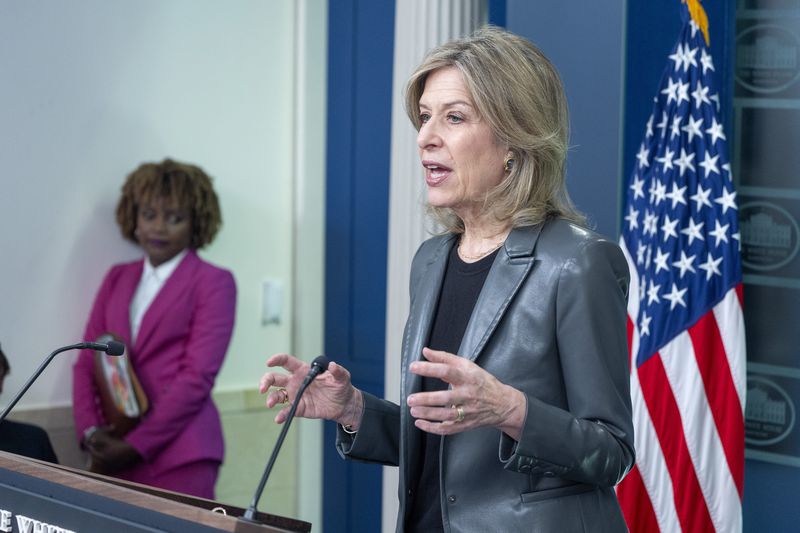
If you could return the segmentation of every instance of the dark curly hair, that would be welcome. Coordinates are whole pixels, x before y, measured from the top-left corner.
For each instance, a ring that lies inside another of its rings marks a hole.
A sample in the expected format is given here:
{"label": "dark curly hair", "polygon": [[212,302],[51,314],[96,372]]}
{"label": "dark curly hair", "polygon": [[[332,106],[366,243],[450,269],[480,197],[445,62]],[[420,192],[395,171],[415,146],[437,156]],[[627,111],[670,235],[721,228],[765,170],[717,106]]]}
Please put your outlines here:
{"label": "dark curly hair", "polygon": [[166,159],[160,163],[144,163],[126,177],[116,211],[116,219],[124,238],[134,243],[138,244],[135,234],[139,206],[143,203],[160,197],[173,198],[181,208],[189,211],[191,218],[191,234],[190,248],[199,249],[212,242],[222,223],[221,213],[217,196],[213,188],[211,178],[198,166]]}

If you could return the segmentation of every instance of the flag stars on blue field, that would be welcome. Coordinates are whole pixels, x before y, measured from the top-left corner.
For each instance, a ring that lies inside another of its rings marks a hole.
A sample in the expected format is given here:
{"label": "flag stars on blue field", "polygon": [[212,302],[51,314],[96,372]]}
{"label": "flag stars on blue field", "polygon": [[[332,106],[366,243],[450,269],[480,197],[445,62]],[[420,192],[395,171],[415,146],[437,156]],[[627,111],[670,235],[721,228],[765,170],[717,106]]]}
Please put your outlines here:
{"label": "flag stars on blue field", "polygon": [[639,160],[639,166],[643,168],[645,167],[649,167],[649,159],[648,161],[649,154],[649,150],[642,144],[639,151],[637,155],[637,159]]}
{"label": "flag stars on blue field", "polygon": [[705,178],[708,178],[710,173],[720,174],[717,164],[719,158],[719,154],[712,157],[707,149],[705,151],[705,156],[703,161],[697,165],[705,170]]}
{"label": "flag stars on blue field", "polygon": [[713,200],[717,203],[721,205],[723,214],[726,214],[729,208],[736,210],[737,206],[735,202],[736,191],[728,191],[727,189],[723,189],[720,197]]}
{"label": "flag stars on blue field", "polygon": [[675,52],[668,57],[674,62],[674,71],[676,72],[682,69],[684,70],[688,70],[689,66],[697,67],[697,62],[696,57],[698,49],[696,48],[691,48],[688,42],[685,46],[681,43],[677,47]]}
{"label": "flag stars on blue field", "polygon": [[640,197],[644,198],[644,190],[643,192],[644,181],[637,176],[634,176],[633,182],[630,186],[634,194],[634,198]]}
{"label": "flag stars on blue field", "polygon": [[695,136],[702,138],[702,131],[701,131],[703,120],[702,118],[698,118],[696,121],[691,115],[688,117],[688,121],[686,125],[682,127],[682,131],[686,132],[688,137],[688,141],[690,144]]}
{"label": "flag stars on blue field", "polygon": [[664,196],[670,199],[672,203],[671,207],[674,211],[677,204],[681,204],[686,205],[685,194],[687,186],[679,187],[676,182],[672,182],[672,190]]}
{"label": "flag stars on blue field", "polygon": [[715,219],[715,229],[708,233],[715,238],[715,247],[719,247],[722,242],[728,243],[727,232],[730,224],[721,225],[720,221],[717,219]]}
{"label": "flag stars on blue field", "polygon": [[[657,207],[666,197],[666,186],[661,182],[657,179],[654,179],[649,190],[650,196],[650,203]],[[670,161],[670,169],[671,167],[671,163]]]}
{"label": "flag stars on blue field", "polygon": [[711,101],[708,96],[709,88],[702,86],[698,80],[695,91],[692,92],[692,96],[695,100],[695,107],[699,108],[702,104],[706,104],[711,105]]}
{"label": "flag stars on blue field", "polygon": [[686,100],[687,104],[690,101],[688,92],[689,88],[689,83],[679,82],[677,86],[677,105],[680,106],[681,102]]}
{"label": "flag stars on blue field", "polygon": [[668,87],[662,90],[661,93],[667,95],[667,104],[671,103],[674,99],[676,102],[677,98],[678,83],[671,78],[670,78],[668,82]]}
{"label": "flag stars on blue field", "polygon": [[645,211],[645,215],[643,225],[643,233],[646,235],[656,235],[658,228],[658,218],[656,214],[648,209]]}
{"label": "flag stars on blue field", "polygon": [[669,257],[669,253],[665,252],[661,252],[661,250],[657,248],[656,251],[656,256],[654,260],[655,266],[655,275],[657,276],[661,270],[669,271],[669,267],[667,263]]}
{"label": "flag stars on blue field", "polygon": [[723,132],[721,124],[717,122],[716,117],[712,117],[712,125],[705,132],[711,136],[710,143],[713,147],[719,139],[726,140],[726,136]]}
{"label": "flag stars on blue field", "polygon": [[719,298],[740,275],[741,265],[733,259],[734,250],[727,246],[731,240],[739,240],[735,193],[731,182],[730,165],[725,159],[726,137],[717,115],[720,97],[714,91],[711,76],[715,68],[701,38],[697,36],[678,44],[670,57],[672,63],[665,72],[636,157],[637,162],[627,192],[624,236],[634,256],[641,282],[639,297],[642,303],[637,323],[644,330],[639,355],[651,354],[694,320],[695,309],[703,309],[701,302]]}
{"label": "flag stars on blue field", "polygon": [[666,129],[668,126],[668,116],[666,112],[662,112],[662,116],[661,121],[655,127],[661,131],[661,137],[664,137]]}
{"label": "flag stars on blue field", "polygon": [[699,213],[703,208],[703,206],[709,207],[713,207],[709,199],[711,189],[704,189],[702,185],[698,184],[696,192],[689,199],[695,202],[696,210]]}
{"label": "flag stars on blue field", "polygon": [[714,275],[721,276],[721,272],[719,266],[723,259],[723,257],[714,258],[709,251],[706,262],[699,265],[699,268],[706,272],[706,281],[709,281]]}
{"label": "flag stars on blue field", "polygon": [[682,280],[687,270],[693,273],[697,272],[693,266],[693,263],[696,257],[695,255],[687,256],[684,250],[680,250],[681,255],[680,260],[673,263],[673,266],[680,270],[680,277]]}
{"label": "flag stars on blue field", "polygon": [[637,263],[642,265],[645,261],[645,256],[648,248],[644,243],[640,243],[637,249]]}
{"label": "flag stars on blue field", "polygon": [[672,283],[672,288],[670,292],[663,295],[665,299],[670,301],[670,311],[674,310],[677,305],[681,305],[682,307],[686,307],[686,303],[684,300],[684,296],[688,290],[687,288],[679,289],[675,283]]}
{"label": "flag stars on blue field", "polygon": [[673,117],[671,126],[670,141],[672,141],[674,137],[680,136],[680,125],[682,121],[682,118],[679,114]]}
{"label": "flag stars on blue field", "polygon": [[703,48],[701,51],[701,58],[700,60],[702,68],[702,75],[706,75],[707,71],[710,70],[715,71],[713,64],[712,58],[710,54]]}
{"label": "flag stars on blue field", "polygon": [[676,228],[679,221],[678,219],[671,220],[668,214],[664,214],[664,221],[661,227],[661,230],[663,234],[664,243],[671,237],[677,238]]}
{"label": "flag stars on blue field", "polygon": [[679,167],[680,171],[680,177],[683,177],[686,170],[689,169],[693,172],[695,172],[695,168],[692,162],[695,156],[695,153],[687,153],[685,148],[681,146],[681,152],[680,157],[674,160],[673,163]]}
{"label": "flag stars on blue field", "polygon": [[647,290],[647,294],[648,304],[649,305],[653,303],[660,303],[659,292],[661,286],[654,283],[652,279],[649,282],[649,286]]}
{"label": "flag stars on blue field", "polygon": [[705,240],[703,236],[702,230],[705,222],[695,222],[695,220],[689,217],[688,222],[688,226],[682,229],[681,228],[681,233],[687,236],[688,240],[688,245],[691,246],[695,239],[701,240],[701,241]]}
{"label": "flag stars on blue field", "polygon": [[641,336],[646,336],[650,334],[649,327],[651,320],[652,322],[652,317],[649,317],[646,312],[643,312],[641,320],[639,326]]}
{"label": "flag stars on blue field", "polygon": [[656,161],[662,164],[662,169],[664,173],[674,168],[673,162],[673,158],[675,153],[667,147],[662,157],[657,157]]}

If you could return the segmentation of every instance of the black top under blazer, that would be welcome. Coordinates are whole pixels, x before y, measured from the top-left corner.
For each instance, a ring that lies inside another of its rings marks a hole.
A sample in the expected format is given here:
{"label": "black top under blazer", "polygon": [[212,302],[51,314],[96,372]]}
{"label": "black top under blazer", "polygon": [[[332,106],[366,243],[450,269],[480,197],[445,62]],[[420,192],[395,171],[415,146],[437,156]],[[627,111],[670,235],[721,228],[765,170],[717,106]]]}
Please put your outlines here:
{"label": "black top under blazer", "polygon": [[[618,244],[559,218],[540,225],[514,228],[497,255],[473,311],[458,353],[476,363],[501,381],[526,394],[527,412],[519,443],[491,426],[441,438],[440,469],[442,519],[445,532],[491,531],[548,532],[608,532],[627,531],[613,488],[634,464],[634,442],[631,409],[626,323],[626,304],[629,282],[628,266]],[[400,466],[398,531],[403,531],[413,479],[420,456],[418,440],[410,437],[416,429],[404,398],[420,389],[421,378],[408,372],[409,363],[419,359],[430,333],[449,251],[457,240],[453,233],[428,239],[418,250],[411,266],[411,303],[402,346],[401,405],[364,393],[364,415],[358,432],[352,436],[338,429],[336,446],[344,458]]]}

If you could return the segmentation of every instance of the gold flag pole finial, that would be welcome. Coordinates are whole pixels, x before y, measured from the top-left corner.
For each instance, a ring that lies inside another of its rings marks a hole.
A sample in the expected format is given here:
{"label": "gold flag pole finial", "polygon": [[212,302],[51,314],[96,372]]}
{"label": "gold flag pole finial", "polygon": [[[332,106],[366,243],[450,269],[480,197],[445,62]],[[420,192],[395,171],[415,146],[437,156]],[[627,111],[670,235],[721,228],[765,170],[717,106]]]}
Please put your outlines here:
{"label": "gold flag pole finial", "polygon": [[691,18],[702,32],[707,46],[710,46],[710,42],[708,26],[708,18],[706,13],[699,0],[680,0],[684,3],[688,4],[688,7]]}

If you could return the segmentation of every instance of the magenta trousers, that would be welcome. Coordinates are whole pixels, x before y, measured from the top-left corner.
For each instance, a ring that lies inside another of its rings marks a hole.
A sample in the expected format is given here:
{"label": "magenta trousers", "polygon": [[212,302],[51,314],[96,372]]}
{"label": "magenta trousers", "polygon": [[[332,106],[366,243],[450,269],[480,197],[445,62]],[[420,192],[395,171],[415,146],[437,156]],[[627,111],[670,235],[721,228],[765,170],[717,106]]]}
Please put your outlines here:
{"label": "magenta trousers", "polygon": [[158,488],[213,500],[214,496],[214,489],[220,466],[218,461],[209,460],[205,461],[199,461],[180,466],[154,475],[149,465],[141,464],[128,470],[118,473],[117,477],[134,482]]}

